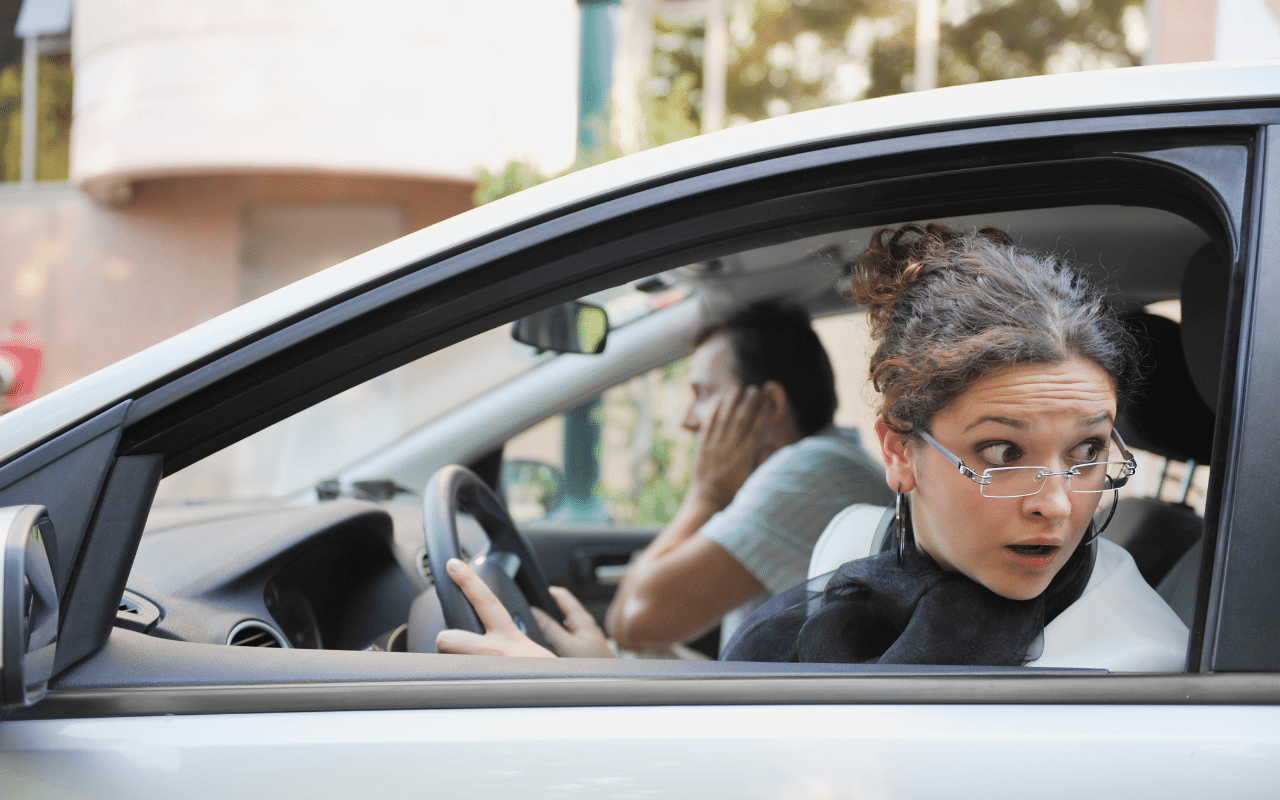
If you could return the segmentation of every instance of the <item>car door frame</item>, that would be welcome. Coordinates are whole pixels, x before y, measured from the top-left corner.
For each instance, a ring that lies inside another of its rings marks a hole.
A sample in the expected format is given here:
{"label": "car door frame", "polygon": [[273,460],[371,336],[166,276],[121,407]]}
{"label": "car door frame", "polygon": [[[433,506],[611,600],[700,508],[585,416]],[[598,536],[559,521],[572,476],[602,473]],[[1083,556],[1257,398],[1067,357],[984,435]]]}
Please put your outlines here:
{"label": "car door frame", "polygon": [[[1264,388],[1277,381],[1271,319],[1254,311],[1278,289],[1260,267],[1260,254],[1280,241],[1275,203],[1266,204],[1258,186],[1276,187],[1274,136],[1267,135],[1280,116],[1264,103],[963,125],[809,146],[670,176],[582,207],[565,209],[394,273],[350,296],[340,296],[278,326],[251,333],[235,348],[158,380],[126,401],[43,445],[49,453],[100,430],[118,438],[108,455],[91,458],[103,476],[61,503],[91,522],[60,542],[64,612],[58,663],[61,670],[104,650],[119,595],[158,479],[315,402],[441,347],[551,304],[744,246],[770,243],[785,226],[788,236],[914,217],[944,216],[959,209],[1040,206],[1108,197],[1172,208],[1222,226],[1234,269],[1229,353],[1224,368],[1220,422],[1206,522],[1206,552],[1216,553],[1203,567],[1191,668],[1195,672],[1248,668],[1256,681],[1214,684],[1227,696],[1275,701],[1280,684],[1257,672],[1280,667],[1280,644],[1250,633],[1252,621],[1280,619],[1280,603],[1262,592],[1262,565],[1279,563],[1280,544],[1259,534],[1271,509],[1262,496],[1244,497],[1245,490],[1279,498],[1274,473],[1255,474],[1272,449],[1257,437]],[[371,680],[400,673],[327,656],[281,672],[277,654],[227,655],[224,678],[271,672],[277,677],[249,691],[259,709],[295,707],[297,679],[310,674]],[[160,713],[154,701],[166,695],[109,683],[110,655],[68,673],[63,696],[33,714]],[[1190,131],[1214,131],[1233,142],[1252,141],[1248,175],[1235,187],[1209,164],[1176,163],[1150,154],[1195,143]],[[0,467],[0,503],[35,502],[59,506],[37,475],[62,463],[67,453],[41,463],[34,450]],[[1160,676],[1115,695],[1091,681],[1058,684],[1065,702],[1109,702],[1138,695],[1169,702],[1196,676]],[[983,702],[1029,702],[1040,695],[1025,679],[1005,680],[988,696],[950,678],[914,697],[984,697]],[[206,671],[178,705],[188,711],[201,707],[200,690],[209,689],[206,708],[227,708],[228,691]],[[751,682],[755,702],[799,702],[809,694],[780,678]],[[834,696],[849,702],[904,697],[897,687],[878,695],[863,675]],[[343,691],[319,705],[363,708],[374,702],[361,691]],[[715,680],[695,682],[705,702],[732,702]],[[610,701],[639,702],[652,690],[630,685],[624,693],[609,692]],[[490,684],[485,703],[499,705],[524,702]],[[438,702],[415,688],[411,706]],[[555,670],[529,665],[528,675],[563,676]],[[929,202],[919,201],[921,186],[936,186]],[[1162,175],[1155,194],[1140,181]],[[1002,177],[999,187],[972,179]],[[679,702],[668,686],[661,702]],[[572,693],[546,688],[562,702]],[[946,170],[926,169],[941,159]],[[1081,175],[1087,161],[1098,169]]]}

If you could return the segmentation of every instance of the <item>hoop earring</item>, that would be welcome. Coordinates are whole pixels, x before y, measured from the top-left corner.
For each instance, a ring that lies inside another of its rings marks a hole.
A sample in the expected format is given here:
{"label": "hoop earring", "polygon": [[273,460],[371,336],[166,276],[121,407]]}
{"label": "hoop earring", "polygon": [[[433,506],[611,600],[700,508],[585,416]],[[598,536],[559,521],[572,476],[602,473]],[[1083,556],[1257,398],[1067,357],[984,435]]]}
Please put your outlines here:
{"label": "hoop earring", "polygon": [[905,564],[906,538],[911,527],[911,518],[909,501],[905,499],[899,484],[895,492],[895,533],[897,541],[897,558],[899,565]]}

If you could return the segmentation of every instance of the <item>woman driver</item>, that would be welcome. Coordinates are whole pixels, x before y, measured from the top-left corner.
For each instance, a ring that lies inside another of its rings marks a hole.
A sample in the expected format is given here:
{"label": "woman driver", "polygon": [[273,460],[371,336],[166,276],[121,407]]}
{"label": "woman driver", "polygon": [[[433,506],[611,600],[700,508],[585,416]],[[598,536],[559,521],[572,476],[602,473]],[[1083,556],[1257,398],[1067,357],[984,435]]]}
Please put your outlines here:
{"label": "woman driver", "polygon": [[[1122,394],[1133,380],[1134,364],[1129,337],[1094,286],[1062,260],[1017,249],[1004,232],[988,229],[960,235],[939,225],[878,230],[856,266],[853,299],[868,307],[876,347],[869,370],[882,404],[876,424],[890,486],[899,493],[891,535],[879,543],[869,530],[840,531],[848,516],[837,517],[825,537],[849,534],[853,559],[832,573],[774,598],[744,623],[721,657],[731,660],[1057,666],[1146,671],[1182,670],[1187,628],[1144,581],[1123,549],[1097,537],[1091,520],[1104,492],[1125,482],[1135,466],[1113,426]],[[466,566],[453,560],[446,568],[472,601],[488,633],[442,632],[436,641],[441,652],[552,656],[520,633],[499,603]],[[540,613],[539,623],[561,656],[608,655],[603,635],[579,603],[562,588],[554,593],[567,618],[564,629]]]}

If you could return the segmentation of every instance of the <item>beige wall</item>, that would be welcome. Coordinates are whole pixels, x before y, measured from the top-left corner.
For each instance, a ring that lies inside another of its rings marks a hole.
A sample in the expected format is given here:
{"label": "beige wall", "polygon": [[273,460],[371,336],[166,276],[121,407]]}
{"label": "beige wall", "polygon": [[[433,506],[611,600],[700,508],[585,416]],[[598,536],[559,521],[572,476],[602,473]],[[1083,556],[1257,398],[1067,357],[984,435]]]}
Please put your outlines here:
{"label": "beige wall", "polygon": [[1158,0],[1152,34],[1150,63],[1161,64],[1207,61],[1214,60],[1217,0]]}
{"label": "beige wall", "polygon": [[573,0],[487,0],[481,4],[440,0],[365,0],[359,3],[325,1],[129,0],[76,0],[71,34],[75,81],[71,159],[71,180],[103,200],[132,180],[179,174],[224,174],[248,171],[334,170],[347,174],[382,174],[433,180],[472,181],[479,166],[495,171],[516,157],[531,160],[546,172],[559,172],[573,161],[577,78],[578,10]]}
{"label": "beige wall", "polygon": [[[470,208],[471,185],[466,183],[298,174],[172,178],[135,183],[131,202],[119,208],[99,203],[67,185],[41,186],[27,192],[8,186],[0,195],[0,333],[14,320],[26,320],[47,346],[45,364],[37,394],[45,394],[231,308],[245,300],[245,217],[260,208],[348,210],[355,220],[372,208],[391,215],[399,222],[379,228],[387,237],[416,230]],[[327,252],[334,263],[378,244],[365,232],[345,242],[332,241]],[[271,252],[279,269],[290,271],[301,257],[321,267],[315,252],[298,252],[291,263],[288,247]],[[256,285],[270,288],[270,276]]]}

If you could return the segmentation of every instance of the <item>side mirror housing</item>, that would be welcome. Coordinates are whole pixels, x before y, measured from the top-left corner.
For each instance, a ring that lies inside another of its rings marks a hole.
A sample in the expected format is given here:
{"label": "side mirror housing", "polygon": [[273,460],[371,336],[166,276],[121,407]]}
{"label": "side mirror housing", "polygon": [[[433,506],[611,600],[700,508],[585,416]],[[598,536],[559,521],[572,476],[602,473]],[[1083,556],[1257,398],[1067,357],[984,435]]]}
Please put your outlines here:
{"label": "side mirror housing", "polygon": [[0,508],[0,532],[3,536],[3,563],[0,567],[0,701],[5,709],[34,705],[45,696],[55,661],[59,615],[59,605],[49,553],[54,551],[53,527],[44,507],[38,504]]}
{"label": "side mirror housing", "polygon": [[597,354],[604,352],[609,326],[607,312],[601,307],[579,301],[571,301],[554,307],[540,311],[518,320],[513,324],[512,335],[515,340],[535,347],[538,352],[552,351],[558,353]]}

